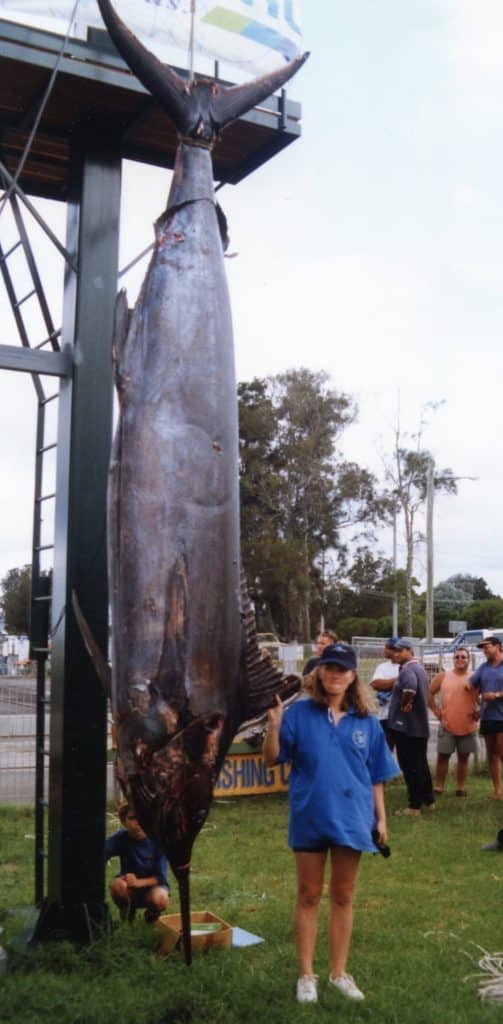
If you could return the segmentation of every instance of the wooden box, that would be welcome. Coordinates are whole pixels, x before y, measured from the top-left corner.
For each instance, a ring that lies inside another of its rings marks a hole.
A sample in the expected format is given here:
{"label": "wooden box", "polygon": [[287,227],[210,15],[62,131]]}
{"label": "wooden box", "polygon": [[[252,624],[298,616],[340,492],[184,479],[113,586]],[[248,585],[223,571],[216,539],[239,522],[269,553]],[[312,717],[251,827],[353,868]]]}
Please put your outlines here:
{"label": "wooden box", "polygon": [[[192,911],[191,916],[192,951],[205,951],[210,948],[216,947],[229,949],[232,944],[232,927],[225,921],[209,911]],[[156,928],[160,936],[160,956],[168,956],[177,944],[181,936],[181,914],[161,915],[156,923]],[[202,926],[198,930],[198,925]]]}

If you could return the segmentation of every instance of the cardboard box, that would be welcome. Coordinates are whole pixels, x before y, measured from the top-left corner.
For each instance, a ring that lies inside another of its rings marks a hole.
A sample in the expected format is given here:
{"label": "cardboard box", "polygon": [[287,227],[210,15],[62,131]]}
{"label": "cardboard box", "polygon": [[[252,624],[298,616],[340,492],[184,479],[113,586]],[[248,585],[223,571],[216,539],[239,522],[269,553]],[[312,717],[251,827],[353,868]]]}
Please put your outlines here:
{"label": "cardboard box", "polygon": [[[208,911],[192,911],[191,916],[192,951],[205,951],[210,948],[216,947],[230,949],[232,944],[232,926],[222,919]],[[156,924],[160,937],[160,955],[168,956],[176,946],[181,936],[181,914],[169,914],[160,916]],[[204,925],[214,926],[213,930],[204,930]],[[199,932],[198,925],[203,926]]]}

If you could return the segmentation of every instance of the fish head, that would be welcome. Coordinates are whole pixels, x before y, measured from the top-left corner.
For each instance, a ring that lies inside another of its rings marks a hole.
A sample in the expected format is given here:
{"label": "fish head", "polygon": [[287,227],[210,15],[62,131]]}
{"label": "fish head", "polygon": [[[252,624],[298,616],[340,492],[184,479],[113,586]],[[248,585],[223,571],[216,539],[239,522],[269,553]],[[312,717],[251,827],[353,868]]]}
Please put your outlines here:
{"label": "fish head", "polygon": [[223,755],[222,738],[225,733],[225,720],[222,714],[196,717],[164,747],[154,752],[139,749],[134,766],[129,766],[127,790],[142,828],[166,855],[174,871],[189,864],[193,844],[207,817],[210,808],[214,787]]}

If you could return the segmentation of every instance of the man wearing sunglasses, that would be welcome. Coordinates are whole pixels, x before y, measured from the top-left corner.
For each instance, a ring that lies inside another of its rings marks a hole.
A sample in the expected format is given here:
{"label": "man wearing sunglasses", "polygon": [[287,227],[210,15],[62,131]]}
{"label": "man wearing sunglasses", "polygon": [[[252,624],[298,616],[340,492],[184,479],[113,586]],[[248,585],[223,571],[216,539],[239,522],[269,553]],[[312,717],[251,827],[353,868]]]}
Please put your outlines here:
{"label": "man wearing sunglasses", "polygon": [[470,678],[470,683],[480,694],[481,709],[480,732],[484,737],[487,751],[490,775],[493,787],[493,797],[498,800],[502,800],[501,775],[501,762],[503,758],[503,653],[500,639],[496,636],[487,637],[477,645],[483,652],[487,661],[480,666]]}
{"label": "man wearing sunglasses", "polygon": [[436,675],[431,683],[429,695],[429,707],[440,723],[437,738],[437,759],[435,785],[435,794],[442,795],[447,777],[450,758],[453,752],[457,751],[456,796],[467,797],[465,786],[468,769],[469,756],[476,751],[476,733],[479,716],[477,691],[469,685],[470,675],[470,654],[466,647],[459,647],[454,654],[454,665],[452,671],[443,671]]}

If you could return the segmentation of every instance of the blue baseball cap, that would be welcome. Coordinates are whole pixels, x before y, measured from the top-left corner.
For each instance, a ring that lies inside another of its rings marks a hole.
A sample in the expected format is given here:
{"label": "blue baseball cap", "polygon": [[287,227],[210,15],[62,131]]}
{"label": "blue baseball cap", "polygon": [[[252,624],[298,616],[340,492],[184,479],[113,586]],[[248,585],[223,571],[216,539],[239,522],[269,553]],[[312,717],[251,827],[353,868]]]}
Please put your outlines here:
{"label": "blue baseball cap", "polygon": [[357,666],[356,654],[353,648],[349,644],[339,641],[336,643],[327,645],[322,652],[318,663],[320,666],[334,664],[339,666],[347,670],[356,670]]}
{"label": "blue baseball cap", "polygon": [[405,638],[393,638],[392,643],[390,640],[389,645],[393,650],[413,650],[413,643]]}

